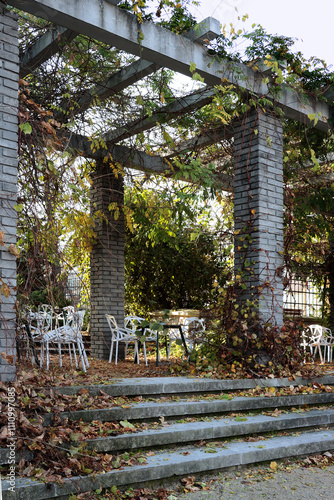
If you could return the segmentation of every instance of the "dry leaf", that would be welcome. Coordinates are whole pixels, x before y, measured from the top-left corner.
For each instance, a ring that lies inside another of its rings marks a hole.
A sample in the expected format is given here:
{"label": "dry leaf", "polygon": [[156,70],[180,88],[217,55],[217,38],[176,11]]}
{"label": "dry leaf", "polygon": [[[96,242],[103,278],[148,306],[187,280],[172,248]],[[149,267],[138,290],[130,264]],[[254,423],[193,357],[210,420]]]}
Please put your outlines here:
{"label": "dry leaf", "polygon": [[9,286],[5,283],[3,283],[0,290],[3,295],[7,298],[11,295]]}
{"label": "dry leaf", "polygon": [[16,245],[12,244],[10,244],[8,248],[9,252],[16,257],[19,257],[20,253],[19,250]]}
{"label": "dry leaf", "polygon": [[14,363],[14,355],[11,355],[7,354],[4,350],[3,352],[2,350],[1,355],[9,364],[13,365]]}

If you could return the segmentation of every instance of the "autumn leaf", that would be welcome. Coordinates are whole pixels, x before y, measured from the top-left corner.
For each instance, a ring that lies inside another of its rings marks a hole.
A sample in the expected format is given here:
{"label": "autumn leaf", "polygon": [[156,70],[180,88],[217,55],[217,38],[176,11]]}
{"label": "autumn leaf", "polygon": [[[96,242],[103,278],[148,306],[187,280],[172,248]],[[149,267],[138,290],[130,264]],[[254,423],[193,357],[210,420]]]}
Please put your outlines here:
{"label": "autumn leaf", "polygon": [[2,351],[1,354],[1,355],[9,364],[13,365],[14,363],[14,355],[10,355],[5,352],[6,351]]}
{"label": "autumn leaf", "polygon": [[1,286],[0,291],[7,299],[11,294],[9,286],[5,283],[4,282]]}
{"label": "autumn leaf", "polygon": [[16,245],[12,244],[10,244],[8,248],[9,252],[16,257],[19,257],[20,253],[20,252]]}

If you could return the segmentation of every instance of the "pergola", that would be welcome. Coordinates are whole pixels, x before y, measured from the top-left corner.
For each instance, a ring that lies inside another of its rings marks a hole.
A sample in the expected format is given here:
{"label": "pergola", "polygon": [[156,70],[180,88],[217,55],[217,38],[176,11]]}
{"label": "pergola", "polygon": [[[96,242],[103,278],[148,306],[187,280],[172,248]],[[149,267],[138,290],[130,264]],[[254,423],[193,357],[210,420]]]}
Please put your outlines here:
{"label": "pergola", "polygon": [[[151,156],[141,151],[131,149],[119,142],[154,126],[159,116],[163,115],[165,120],[201,108],[213,99],[216,85],[234,85],[237,89],[273,100],[270,79],[264,79],[262,72],[240,63],[215,59],[207,53],[205,40],[219,35],[220,26],[217,20],[209,17],[194,30],[181,37],[151,22],[139,24],[135,16],[117,7],[119,0],[8,0],[10,5],[56,24],[58,28],[45,34],[24,54],[19,54],[16,16],[0,1],[0,39],[1,65],[0,96],[1,100],[0,125],[0,219],[4,244],[0,251],[1,286],[7,286],[11,293],[1,294],[1,320],[0,351],[7,354],[0,357],[0,380],[12,380],[15,376],[15,365],[11,364],[10,356],[15,356],[16,314],[15,310],[16,258],[10,247],[16,242],[16,217],[17,141],[18,79],[24,77],[58,51],[60,41],[70,41],[80,33],[139,57],[135,62],[110,75],[106,81],[102,81],[92,90],[84,92],[78,103],[78,113],[88,109],[97,95],[102,101],[163,67],[191,77],[190,64],[194,65],[205,82],[205,88],[179,99],[146,118],[109,131],[104,137],[107,150],[114,160],[128,167],[163,175],[169,171],[173,157],[191,146],[187,142],[167,157]],[[283,136],[281,120],[272,114],[254,110],[234,124],[234,178],[221,176],[221,190],[234,190],[235,248],[235,264],[236,274],[242,268],[248,275],[247,286],[238,300],[257,299],[261,318],[279,326],[283,324],[283,285],[281,272],[283,260]],[[124,319],[124,221],[122,217],[110,224],[105,220],[96,228],[97,240],[91,255],[91,325],[92,355],[105,359],[109,352],[109,332],[104,313],[112,312],[121,324]],[[91,144],[86,136],[71,134],[69,139],[71,148],[96,161],[96,165],[91,192],[91,204],[108,217],[108,208],[111,203],[123,204],[123,179],[115,176],[103,159],[107,151],[92,152]],[[311,116],[316,117],[313,126],[327,133],[332,112],[330,101],[314,101],[285,86],[273,105],[280,108],[286,117],[307,125]],[[204,134],[193,143],[202,146],[223,140],[227,131],[223,128]],[[251,262],[251,268],[245,269],[245,236],[247,236],[247,257]],[[138,29],[142,35],[138,41]]]}

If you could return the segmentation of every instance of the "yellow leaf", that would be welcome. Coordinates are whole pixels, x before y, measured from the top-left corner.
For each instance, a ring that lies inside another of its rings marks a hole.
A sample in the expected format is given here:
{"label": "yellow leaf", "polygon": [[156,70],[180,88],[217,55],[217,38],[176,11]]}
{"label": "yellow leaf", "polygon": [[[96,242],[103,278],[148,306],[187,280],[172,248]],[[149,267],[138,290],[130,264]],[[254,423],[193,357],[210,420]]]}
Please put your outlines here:
{"label": "yellow leaf", "polygon": [[10,296],[10,289],[8,285],[4,283],[4,285],[3,283],[0,290],[3,295],[7,298]]}
{"label": "yellow leaf", "polygon": [[271,462],[270,464],[270,468],[273,470],[277,470],[278,465],[277,464],[276,462]]}

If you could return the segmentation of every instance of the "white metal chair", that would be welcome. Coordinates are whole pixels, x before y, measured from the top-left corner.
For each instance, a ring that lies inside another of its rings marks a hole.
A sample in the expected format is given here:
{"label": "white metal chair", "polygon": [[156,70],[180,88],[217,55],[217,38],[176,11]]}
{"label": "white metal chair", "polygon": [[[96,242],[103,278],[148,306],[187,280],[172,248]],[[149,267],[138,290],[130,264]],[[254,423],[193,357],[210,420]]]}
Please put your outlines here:
{"label": "white metal chair", "polygon": [[303,348],[305,355],[308,348],[309,350],[313,361],[313,363],[317,352],[319,353],[321,363],[324,363],[321,347],[321,340],[323,336],[323,327],[320,325],[314,324],[308,326],[302,333],[300,346]]}
{"label": "white metal chair", "polygon": [[[148,365],[147,361],[146,346],[146,342],[155,342],[157,345],[157,333],[151,329],[147,327],[141,326],[148,321],[143,318],[136,316],[126,316],[125,319],[125,328],[132,330],[133,333],[137,332],[137,336],[139,341],[143,346],[145,364]],[[160,355],[158,345],[157,347],[157,353],[158,361],[160,361]],[[141,329],[141,333],[140,337],[138,336]]]}
{"label": "white metal chair", "polygon": [[322,347],[323,349],[323,362],[325,362],[327,357],[327,362],[329,363],[333,361],[334,335],[333,337],[332,331],[328,328],[322,327],[322,335],[319,342],[319,349],[320,351]]}
{"label": "white metal chair", "polygon": [[111,331],[111,346],[110,350],[109,363],[111,363],[113,355],[114,346],[115,344],[115,364],[117,364],[118,356],[119,343],[121,342],[125,343],[125,357],[127,353],[127,348],[129,343],[134,343],[134,355],[139,365],[139,352],[138,347],[139,337],[134,333],[132,329],[124,328],[119,327],[113,315],[106,314],[106,318]]}
{"label": "white metal chair", "polygon": [[[44,362],[45,348],[44,340],[45,336],[52,330],[53,312],[52,306],[45,304],[41,305],[36,312],[28,308],[26,315],[27,324],[28,342],[32,341],[32,342],[40,344],[40,367],[42,367]],[[33,358],[32,357],[33,364],[35,361],[34,350],[32,350]]]}
{"label": "white metal chair", "polygon": [[[183,322],[182,329],[185,341],[186,342],[189,354],[190,354],[194,347],[195,343],[201,343],[200,335],[205,332],[205,320],[197,317],[191,317],[189,318],[185,318]],[[169,344],[168,348],[167,361],[169,359],[171,348],[172,341],[178,338],[174,332],[169,337]]]}
{"label": "white metal chair", "polygon": [[61,344],[67,344],[69,348],[71,362],[72,364],[71,349],[72,347],[76,366],[78,369],[78,363],[76,353],[76,349],[77,347],[81,362],[83,371],[86,371],[89,366],[87,355],[84,346],[81,332],[85,314],[84,310],[80,311],[71,311],[57,317],[57,321],[63,320],[63,324],[48,332],[43,336],[43,341],[45,348],[47,369],[49,369],[49,346],[50,342],[58,344],[59,356],[59,365],[62,366],[61,348]]}

